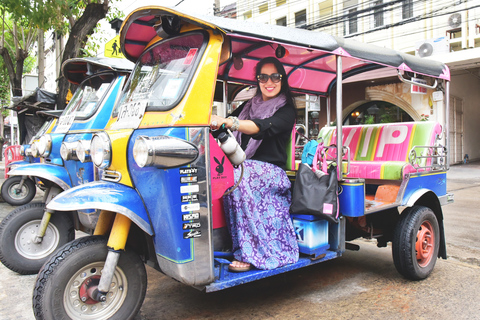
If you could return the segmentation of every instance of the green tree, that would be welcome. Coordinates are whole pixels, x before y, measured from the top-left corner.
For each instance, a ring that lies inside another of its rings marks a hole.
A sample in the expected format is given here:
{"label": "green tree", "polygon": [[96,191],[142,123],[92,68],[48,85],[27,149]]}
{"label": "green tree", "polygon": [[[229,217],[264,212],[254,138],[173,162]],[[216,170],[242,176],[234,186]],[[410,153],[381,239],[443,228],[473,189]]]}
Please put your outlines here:
{"label": "green tree", "polygon": [[[8,29],[11,33],[14,40],[16,39],[15,47],[11,50],[17,49],[18,53],[13,60],[0,45],[0,53],[3,57],[8,70],[10,78],[15,80],[20,79],[19,83],[15,82],[12,90],[20,88],[20,96],[21,94],[21,71],[23,71],[23,61],[28,55],[28,51],[31,47],[26,44],[20,48],[18,40],[22,37],[16,36],[18,32],[13,26],[17,25],[24,30],[34,33],[39,29],[44,30],[52,29],[61,34],[68,34],[68,38],[63,52],[62,63],[68,59],[81,56],[81,53],[98,22],[108,15],[110,3],[118,0],[33,0],[29,1],[7,0],[3,0],[0,4],[0,10],[4,13],[4,17],[9,16],[14,21],[12,28]],[[65,100],[70,84],[65,78],[61,77],[58,82],[58,93],[57,108],[62,110],[65,106]],[[119,16],[119,11],[113,10],[113,16]],[[16,68],[13,64],[14,59],[16,62]],[[6,22],[6,17],[2,22]],[[20,71],[20,77],[17,76]]]}

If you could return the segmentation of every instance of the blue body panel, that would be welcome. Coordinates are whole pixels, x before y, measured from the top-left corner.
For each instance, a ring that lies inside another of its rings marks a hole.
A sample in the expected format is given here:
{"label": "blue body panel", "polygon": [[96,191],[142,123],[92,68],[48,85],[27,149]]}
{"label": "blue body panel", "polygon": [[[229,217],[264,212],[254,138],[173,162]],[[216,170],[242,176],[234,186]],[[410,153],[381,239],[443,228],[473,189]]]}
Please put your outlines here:
{"label": "blue body panel", "polygon": [[52,139],[52,145],[50,155],[44,160],[48,163],[63,166],[63,159],[61,158],[60,151],[61,145],[64,139],[65,135],[66,134],[60,133],[51,133],[50,135]]}
{"label": "blue body panel", "polygon": [[445,171],[442,172],[426,173],[411,176],[407,185],[402,201],[402,205],[405,205],[413,194],[418,190],[423,189],[427,189],[432,191],[439,197],[443,196],[447,194],[447,176]]}
{"label": "blue body panel", "polygon": [[132,135],[128,148],[128,165],[133,183],[143,198],[150,216],[155,235],[154,240],[156,253],[166,259],[178,263],[185,263],[194,260],[193,247],[193,243],[194,239],[184,239],[184,231],[182,228],[182,224],[189,221],[182,221],[182,215],[189,212],[182,212],[181,207],[182,204],[180,190],[181,186],[179,168],[174,168],[165,170],[154,167],[139,168],[132,157],[134,143],[137,137],[141,135],[152,136],[164,135],[187,140],[188,132],[187,128],[159,128],[152,129],[136,130]]}
{"label": "blue body panel", "polygon": [[55,183],[65,190],[71,188],[72,184],[69,175],[67,171],[63,166],[59,166],[50,164],[38,163],[28,164],[11,170],[9,173],[10,176],[32,176],[45,179],[51,181]]}
{"label": "blue body panel", "polygon": [[[73,186],[79,185],[94,181],[94,166],[92,162],[87,162],[83,163],[79,161],[73,160],[67,160],[69,161],[64,161],[64,165],[68,172]],[[93,134],[90,133],[84,133],[80,134],[66,134],[64,142],[73,142],[81,140],[90,140]]]}
{"label": "blue body panel", "polygon": [[75,187],[63,192],[57,196],[48,203],[47,208],[52,210],[61,211],[96,209],[118,212],[126,216],[139,226],[144,231],[150,235],[153,235],[153,231],[150,225],[149,219],[142,200],[136,190],[127,186],[116,183],[102,181],[99,181]]}

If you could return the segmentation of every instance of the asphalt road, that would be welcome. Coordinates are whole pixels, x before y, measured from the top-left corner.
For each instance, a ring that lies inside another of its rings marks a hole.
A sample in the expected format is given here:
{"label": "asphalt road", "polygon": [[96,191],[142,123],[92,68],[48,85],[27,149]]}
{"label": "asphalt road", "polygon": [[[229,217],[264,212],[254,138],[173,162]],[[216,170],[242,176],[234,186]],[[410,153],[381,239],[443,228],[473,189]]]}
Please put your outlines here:
{"label": "asphalt road", "polygon": [[[438,260],[432,275],[424,281],[414,282],[403,279],[396,271],[392,260],[390,247],[378,249],[373,241],[357,240],[361,248],[358,252],[347,251],[343,257],[282,275],[218,292],[206,294],[172,280],[148,267],[148,289],[145,301],[137,319],[149,320],[160,319],[373,319],[480,319],[480,214],[480,162],[454,166],[449,171],[448,190],[455,194],[455,203],[444,207],[448,260]],[[33,319],[31,296],[35,276],[19,276],[0,264],[0,320],[19,319],[26,320]],[[0,219],[15,208],[0,202]]]}

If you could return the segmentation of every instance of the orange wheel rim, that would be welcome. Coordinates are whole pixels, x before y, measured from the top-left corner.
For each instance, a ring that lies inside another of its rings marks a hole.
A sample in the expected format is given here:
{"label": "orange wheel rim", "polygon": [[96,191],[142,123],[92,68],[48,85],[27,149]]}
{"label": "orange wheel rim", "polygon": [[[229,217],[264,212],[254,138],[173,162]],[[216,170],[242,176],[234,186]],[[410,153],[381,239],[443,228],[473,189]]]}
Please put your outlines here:
{"label": "orange wheel rim", "polygon": [[434,234],[433,227],[430,222],[424,221],[420,227],[417,233],[417,238],[415,247],[416,251],[416,256],[417,262],[419,266],[424,267],[428,265],[433,257],[434,251],[435,238]]}

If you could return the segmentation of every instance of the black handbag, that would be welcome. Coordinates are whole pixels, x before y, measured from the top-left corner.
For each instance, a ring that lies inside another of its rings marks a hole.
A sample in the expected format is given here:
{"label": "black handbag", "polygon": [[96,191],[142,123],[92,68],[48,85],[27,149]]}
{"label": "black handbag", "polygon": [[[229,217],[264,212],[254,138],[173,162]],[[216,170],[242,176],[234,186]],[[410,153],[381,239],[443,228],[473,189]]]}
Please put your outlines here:
{"label": "black handbag", "polygon": [[[302,214],[319,216],[337,224],[339,216],[338,203],[338,183],[336,166],[332,165],[327,169],[325,157],[320,158],[324,151],[323,144],[319,144],[312,168],[302,162],[299,167],[296,177],[293,190],[292,203],[290,207],[290,213],[295,214]],[[322,171],[324,175],[320,176],[315,173],[316,170],[321,170],[317,168],[318,158],[322,163]]]}

